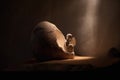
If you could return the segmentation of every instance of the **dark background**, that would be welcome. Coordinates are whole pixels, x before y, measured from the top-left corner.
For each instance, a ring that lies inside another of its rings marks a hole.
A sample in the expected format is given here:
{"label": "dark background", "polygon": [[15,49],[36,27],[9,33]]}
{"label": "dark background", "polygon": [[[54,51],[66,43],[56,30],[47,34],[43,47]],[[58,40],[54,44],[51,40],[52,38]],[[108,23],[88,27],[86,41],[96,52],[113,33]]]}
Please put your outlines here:
{"label": "dark background", "polygon": [[[110,48],[114,47],[120,50],[120,4],[120,0],[99,0],[99,6],[97,12],[98,17],[98,21],[95,30],[95,36],[96,46],[92,47],[95,49],[91,49],[91,51],[88,50],[88,46],[90,49],[90,45],[88,45],[85,51],[83,50],[82,49],[81,42],[83,46],[86,42],[89,42],[89,37],[88,40],[85,40],[84,37],[79,37],[80,34],[77,32],[80,27],[82,27],[82,18],[84,16],[85,12],[85,5],[81,2],[84,0],[7,0],[9,1],[5,0],[1,3],[0,15],[1,14],[0,32],[1,32],[0,40],[1,44],[0,57],[0,67],[4,67],[8,65],[17,64],[21,63],[25,61],[30,60],[33,56],[31,52],[30,42],[31,32],[35,25],[39,22],[45,20],[47,20],[55,24],[64,34],[65,35],[70,32],[71,33],[75,36],[77,40],[77,44],[75,48],[75,50],[76,54],[80,55],[97,56],[101,56],[106,55]],[[78,19],[81,20],[81,21],[78,21]]]}

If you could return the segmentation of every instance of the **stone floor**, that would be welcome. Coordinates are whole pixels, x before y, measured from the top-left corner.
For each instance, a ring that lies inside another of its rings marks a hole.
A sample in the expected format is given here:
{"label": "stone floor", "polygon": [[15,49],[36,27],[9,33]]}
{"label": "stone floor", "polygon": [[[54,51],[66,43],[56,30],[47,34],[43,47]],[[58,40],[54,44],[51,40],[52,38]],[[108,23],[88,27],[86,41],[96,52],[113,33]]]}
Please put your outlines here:
{"label": "stone floor", "polygon": [[86,56],[75,56],[75,58],[73,59],[57,60],[54,60],[42,62],[38,62],[28,63],[23,64],[10,67],[7,68],[2,71],[85,71],[92,70],[104,67],[110,66],[118,62],[119,60],[120,62],[120,60],[116,58],[117,59],[105,57],[101,58],[90,57]]}

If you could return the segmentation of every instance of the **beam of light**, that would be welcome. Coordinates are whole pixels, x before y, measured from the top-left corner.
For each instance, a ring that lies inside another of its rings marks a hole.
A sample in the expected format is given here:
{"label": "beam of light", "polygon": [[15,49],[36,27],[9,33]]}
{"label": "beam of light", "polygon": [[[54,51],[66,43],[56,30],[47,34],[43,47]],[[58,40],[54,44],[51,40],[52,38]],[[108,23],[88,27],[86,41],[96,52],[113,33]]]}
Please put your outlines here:
{"label": "beam of light", "polygon": [[97,21],[97,14],[98,2],[99,4],[98,0],[83,0],[83,4],[85,5],[85,13],[82,19],[82,24],[80,28],[78,29],[79,31],[78,32],[80,39],[80,45],[81,47],[80,48],[82,49],[80,49],[83,53],[88,54],[94,54],[96,45],[95,40],[95,33]]}

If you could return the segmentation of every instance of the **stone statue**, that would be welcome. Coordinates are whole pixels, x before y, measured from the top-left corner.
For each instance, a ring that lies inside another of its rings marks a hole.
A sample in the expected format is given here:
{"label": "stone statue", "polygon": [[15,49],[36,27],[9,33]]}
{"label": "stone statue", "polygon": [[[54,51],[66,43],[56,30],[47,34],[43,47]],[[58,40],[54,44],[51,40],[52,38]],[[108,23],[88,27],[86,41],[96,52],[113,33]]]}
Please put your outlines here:
{"label": "stone statue", "polygon": [[69,34],[66,35],[66,39],[63,34],[53,23],[47,21],[43,21],[39,23],[38,23],[33,30],[31,39],[32,43],[32,49],[34,57],[39,61],[53,60],[60,59],[73,59],[75,55],[74,51],[74,47],[76,44],[75,36],[74,38],[73,35],[69,33]]}

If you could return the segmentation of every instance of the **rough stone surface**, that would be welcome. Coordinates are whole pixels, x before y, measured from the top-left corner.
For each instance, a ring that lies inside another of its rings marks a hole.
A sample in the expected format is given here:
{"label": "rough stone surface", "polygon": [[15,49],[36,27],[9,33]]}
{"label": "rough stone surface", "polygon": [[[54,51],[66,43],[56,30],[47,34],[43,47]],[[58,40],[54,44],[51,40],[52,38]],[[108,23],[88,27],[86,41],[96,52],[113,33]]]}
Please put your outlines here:
{"label": "rough stone surface", "polygon": [[32,50],[34,55],[37,60],[41,61],[55,59],[73,59],[75,54],[74,53],[74,49],[75,43],[73,43],[75,40],[75,38],[72,39],[72,33],[70,38],[71,40],[72,41],[67,41],[64,36],[63,34],[54,24],[47,21],[43,21],[39,23],[38,23],[33,30],[31,41],[32,41]]}

